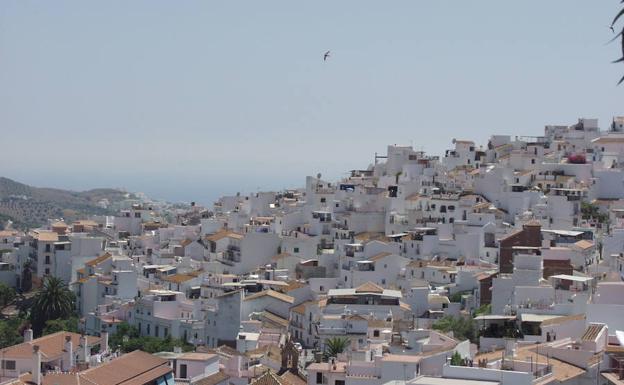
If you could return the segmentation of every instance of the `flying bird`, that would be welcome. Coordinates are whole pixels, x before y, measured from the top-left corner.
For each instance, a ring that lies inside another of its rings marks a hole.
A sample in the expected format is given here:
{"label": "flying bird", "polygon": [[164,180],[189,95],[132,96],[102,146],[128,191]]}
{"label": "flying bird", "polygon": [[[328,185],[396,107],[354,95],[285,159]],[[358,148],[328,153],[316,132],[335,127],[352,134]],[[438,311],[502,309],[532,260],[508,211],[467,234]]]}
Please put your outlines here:
{"label": "flying bird", "polygon": [[330,52],[329,50],[325,52],[323,58],[324,61],[326,61],[329,56],[330,58]]}

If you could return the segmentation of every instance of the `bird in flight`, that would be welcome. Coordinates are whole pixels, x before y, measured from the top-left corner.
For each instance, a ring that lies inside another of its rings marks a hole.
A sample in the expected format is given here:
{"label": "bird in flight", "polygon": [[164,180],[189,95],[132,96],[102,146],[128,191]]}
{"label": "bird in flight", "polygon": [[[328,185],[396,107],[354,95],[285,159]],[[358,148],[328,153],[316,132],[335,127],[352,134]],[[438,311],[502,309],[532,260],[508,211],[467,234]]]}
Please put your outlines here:
{"label": "bird in flight", "polygon": [[323,58],[324,61],[326,61],[329,56],[330,58],[330,52],[329,50],[325,52]]}

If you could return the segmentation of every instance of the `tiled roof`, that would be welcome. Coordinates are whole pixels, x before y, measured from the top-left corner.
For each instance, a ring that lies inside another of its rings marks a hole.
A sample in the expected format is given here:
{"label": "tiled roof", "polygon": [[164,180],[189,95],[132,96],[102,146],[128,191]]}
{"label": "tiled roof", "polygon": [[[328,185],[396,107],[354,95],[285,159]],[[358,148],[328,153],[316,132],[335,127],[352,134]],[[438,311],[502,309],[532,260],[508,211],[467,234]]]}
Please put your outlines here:
{"label": "tiled roof", "polygon": [[[63,354],[65,341],[65,336],[70,336],[74,347],[79,346],[81,334],[61,331],[56,333],[51,334],[26,342],[8,347],[0,350],[0,355],[6,359],[11,358],[31,358],[33,354],[33,346],[38,345],[41,353],[43,362],[57,358]],[[87,343],[90,347],[100,342],[100,337],[87,336]]]}
{"label": "tiled roof", "polygon": [[33,233],[33,237],[40,241],[45,242],[56,242],[59,240],[58,235],[56,232],[48,231],[34,231]]}
{"label": "tiled roof", "polygon": [[289,281],[288,282],[288,286],[284,287],[283,290],[287,292],[298,289],[308,286],[307,284],[299,281],[293,280]]}
{"label": "tiled roof", "polygon": [[142,385],[166,374],[172,371],[168,364],[167,360],[157,357],[151,354],[137,350],[126,354],[108,363],[79,373],[80,377],[93,384],[102,385]]}
{"label": "tiled roof", "polygon": [[222,230],[218,232],[205,238],[209,241],[217,241],[219,240],[227,237],[237,239],[243,239],[244,235],[228,230]]}
{"label": "tiled roof", "polygon": [[368,260],[376,262],[388,256],[392,255],[392,253],[386,252],[381,252],[383,253],[379,253],[369,258],[368,259]]}
{"label": "tiled roof", "polygon": [[251,385],[288,385],[285,381],[275,374],[273,371],[269,370],[251,382]]}
{"label": "tiled roof", "polygon": [[85,263],[86,266],[95,266],[101,263],[111,257],[111,254],[107,252],[102,255]]}
{"label": "tiled roof", "polygon": [[279,316],[265,310],[262,314],[262,319],[271,323],[279,325],[283,327],[287,327],[288,325],[288,320],[285,319]]}
{"label": "tiled roof", "polygon": [[385,291],[384,290],[383,288],[369,281],[361,285],[355,289],[356,294],[357,293],[377,293],[381,294]]}
{"label": "tiled roof", "polygon": [[247,296],[244,300],[244,301],[248,301],[267,296],[277,299],[284,302],[291,303],[291,305],[294,301],[294,298],[288,295],[272,290],[269,289],[264,291]]}
{"label": "tiled roof", "polygon": [[215,349],[216,352],[224,355],[231,356],[242,356],[243,354],[236,350],[226,345],[221,345]]}
{"label": "tiled roof", "polygon": [[220,383],[229,379],[230,378],[228,375],[221,371],[218,372],[213,374],[209,376],[203,378],[193,383],[195,384],[192,385],[216,385]]}
{"label": "tiled roof", "polygon": [[286,385],[306,385],[307,383],[306,379],[305,379],[298,375],[293,373],[290,371],[285,371],[280,377],[283,382],[286,382]]}
{"label": "tiled roof", "polygon": [[364,242],[376,239],[384,238],[384,234],[379,232],[361,232],[363,233],[356,234],[354,237],[356,241]]}
{"label": "tiled roof", "polygon": [[305,314],[305,303],[303,303],[299,305],[291,308],[291,312],[301,314]]}
{"label": "tiled roof", "polygon": [[168,276],[162,278],[163,281],[174,283],[182,283],[193,279],[197,277],[196,275],[186,274],[176,274]]}

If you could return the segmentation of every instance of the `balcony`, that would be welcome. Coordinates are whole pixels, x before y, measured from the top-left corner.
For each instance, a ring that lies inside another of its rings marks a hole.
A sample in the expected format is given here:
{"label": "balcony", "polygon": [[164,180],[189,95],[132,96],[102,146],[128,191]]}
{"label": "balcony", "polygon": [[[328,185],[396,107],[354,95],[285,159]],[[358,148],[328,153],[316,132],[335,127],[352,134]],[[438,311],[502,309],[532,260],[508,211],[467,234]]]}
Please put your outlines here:
{"label": "balcony", "polygon": [[321,325],[321,326],[318,327],[318,333],[320,334],[324,334],[335,335],[337,334],[344,335],[348,334],[346,328],[342,327],[325,327]]}

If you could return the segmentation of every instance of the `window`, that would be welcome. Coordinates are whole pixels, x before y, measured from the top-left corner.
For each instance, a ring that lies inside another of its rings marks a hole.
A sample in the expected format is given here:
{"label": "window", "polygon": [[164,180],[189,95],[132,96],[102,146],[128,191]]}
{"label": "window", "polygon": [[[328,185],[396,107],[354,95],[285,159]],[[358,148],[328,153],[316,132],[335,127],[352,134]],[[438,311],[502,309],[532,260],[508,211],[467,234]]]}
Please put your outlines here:
{"label": "window", "polygon": [[157,324],[155,327],[155,336],[158,337],[159,335],[159,327]]}
{"label": "window", "polygon": [[535,164],[535,159],[531,159],[531,163],[534,164]]}
{"label": "window", "polygon": [[51,246],[50,244],[46,244],[45,247],[45,252],[50,252],[51,250]]}
{"label": "window", "polygon": [[323,376],[321,372],[317,372],[316,375],[316,383],[318,384],[322,384],[323,382]]}
{"label": "window", "polygon": [[335,385],[345,385],[345,381],[343,380],[335,380]]}
{"label": "window", "polygon": [[187,365],[185,364],[180,364],[180,369],[179,378],[187,378]]}
{"label": "window", "polygon": [[45,264],[48,264],[49,266],[50,262],[50,257],[49,255],[45,255]]}
{"label": "window", "polygon": [[47,268],[45,269],[45,273],[43,274],[48,275],[50,274],[50,270],[51,269]]}
{"label": "window", "polygon": [[375,337],[379,337],[380,335],[380,334],[379,330],[374,330],[373,335]]}
{"label": "window", "polygon": [[11,370],[15,370],[16,368],[16,362],[13,360],[2,360],[2,369]]}
{"label": "window", "polygon": [[326,203],[326,198],[324,197],[323,196],[320,200],[321,203]]}
{"label": "window", "polygon": [[168,336],[168,328],[165,327],[164,330],[164,337],[167,338]]}
{"label": "window", "polygon": [[141,213],[139,212],[135,212],[134,215],[135,218],[141,218]]}
{"label": "window", "polygon": [[295,247],[294,249],[294,253],[299,253],[299,247]]}

